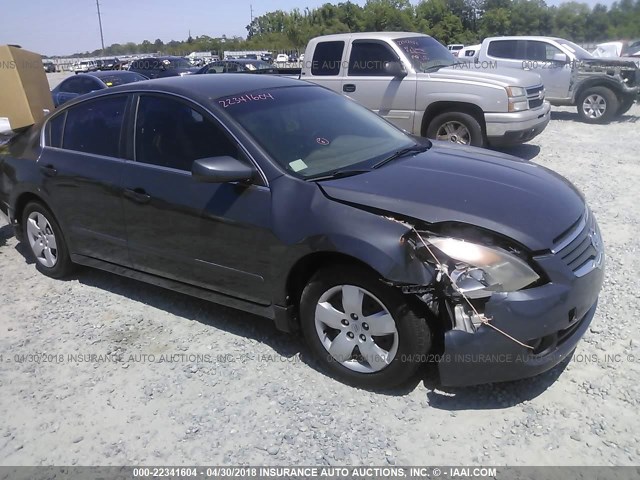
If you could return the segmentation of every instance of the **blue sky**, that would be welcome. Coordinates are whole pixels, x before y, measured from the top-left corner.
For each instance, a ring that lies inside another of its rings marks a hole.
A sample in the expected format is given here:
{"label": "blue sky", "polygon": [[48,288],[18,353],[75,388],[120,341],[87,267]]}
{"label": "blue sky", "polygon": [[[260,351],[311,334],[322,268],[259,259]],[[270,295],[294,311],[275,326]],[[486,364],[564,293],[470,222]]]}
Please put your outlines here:
{"label": "blue sky", "polygon": [[[200,35],[219,36],[246,35],[246,26],[250,20],[250,7],[252,3],[255,16],[278,9],[312,8],[328,2],[324,0],[244,0],[224,1],[202,0],[100,0],[103,23],[105,45],[132,41],[138,43],[146,39],[154,41],[157,37],[165,41],[186,39],[190,30],[193,37]],[[46,55],[60,55],[93,50],[100,48],[100,39],[95,0],[1,0],[0,5],[0,44],[18,44],[27,49]],[[614,0],[599,0],[609,6]],[[560,0],[548,0],[548,4],[557,4]],[[597,0],[584,0],[590,4],[595,4]],[[353,3],[365,4],[364,0]]]}

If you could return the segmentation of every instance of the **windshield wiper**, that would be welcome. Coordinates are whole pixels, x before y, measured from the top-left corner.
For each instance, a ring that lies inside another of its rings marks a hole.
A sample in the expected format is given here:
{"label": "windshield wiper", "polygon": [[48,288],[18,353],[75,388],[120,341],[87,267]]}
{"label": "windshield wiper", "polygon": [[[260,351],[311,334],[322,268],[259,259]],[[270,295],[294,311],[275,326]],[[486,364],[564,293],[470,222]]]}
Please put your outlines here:
{"label": "windshield wiper", "polygon": [[307,177],[306,180],[315,181],[343,178],[360,174],[367,173],[371,171],[371,169],[345,169],[343,170],[337,170],[327,174],[323,174],[316,176]]}
{"label": "windshield wiper", "polygon": [[440,69],[441,68],[452,66],[454,64],[438,64],[427,67],[422,71],[425,73],[427,73],[432,71],[436,71]]}
{"label": "windshield wiper", "polygon": [[415,144],[415,145],[399,150],[390,156],[375,164],[372,168],[376,169],[392,161],[402,157],[410,153],[418,153],[427,151],[430,147],[430,145]]}

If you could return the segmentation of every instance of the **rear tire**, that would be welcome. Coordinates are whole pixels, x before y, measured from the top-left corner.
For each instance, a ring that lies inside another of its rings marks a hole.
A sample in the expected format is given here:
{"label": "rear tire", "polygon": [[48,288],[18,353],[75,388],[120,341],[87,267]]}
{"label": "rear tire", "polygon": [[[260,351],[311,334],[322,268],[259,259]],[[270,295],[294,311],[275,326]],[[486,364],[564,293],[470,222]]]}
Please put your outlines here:
{"label": "rear tire", "polygon": [[311,279],[302,293],[300,307],[302,330],[309,348],[322,367],[344,383],[363,388],[386,389],[402,384],[412,377],[418,369],[431,345],[431,333],[423,313],[409,303],[409,298],[395,288],[382,283],[374,272],[361,267],[345,265],[321,269]]}
{"label": "rear tire", "polygon": [[615,93],[608,88],[604,87],[590,87],[580,94],[577,103],[577,108],[578,114],[581,120],[586,123],[597,124],[604,124],[610,122],[617,114],[619,107],[619,102]]}
{"label": "rear tire", "polygon": [[73,268],[68,249],[61,229],[54,216],[48,208],[39,202],[30,202],[25,207],[22,218],[23,237],[31,253],[35,259],[36,269],[44,275],[54,278],[62,278],[69,274]]}
{"label": "rear tire", "polygon": [[431,120],[427,128],[426,136],[431,139],[449,141],[453,143],[482,147],[485,145],[485,138],[480,124],[476,118],[469,114],[461,112],[446,112],[438,115]]}

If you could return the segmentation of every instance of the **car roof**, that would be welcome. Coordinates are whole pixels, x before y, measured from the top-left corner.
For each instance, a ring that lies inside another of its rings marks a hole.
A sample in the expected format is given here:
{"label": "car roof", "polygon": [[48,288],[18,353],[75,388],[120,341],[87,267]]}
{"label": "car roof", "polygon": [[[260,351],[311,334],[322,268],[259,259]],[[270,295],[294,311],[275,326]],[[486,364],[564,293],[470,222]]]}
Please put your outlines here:
{"label": "car roof", "polygon": [[235,95],[262,89],[267,89],[292,86],[312,86],[310,83],[300,80],[277,76],[266,75],[238,74],[200,75],[195,75],[168,77],[125,84],[111,88],[108,92],[104,91],[95,92],[81,97],[84,99],[93,98],[107,94],[112,94],[118,92],[160,92],[173,94],[185,97],[201,104],[206,104],[213,99]]}
{"label": "car roof", "polygon": [[365,32],[349,33],[326,35],[320,37],[316,37],[315,40],[319,41],[334,40],[344,40],[349,38],[356,39],[368,39],[375,40],[384,39],[391,40],[395,39],[419,36],[423,37],[429,35],[414,32],[392,31],[388,32]]}

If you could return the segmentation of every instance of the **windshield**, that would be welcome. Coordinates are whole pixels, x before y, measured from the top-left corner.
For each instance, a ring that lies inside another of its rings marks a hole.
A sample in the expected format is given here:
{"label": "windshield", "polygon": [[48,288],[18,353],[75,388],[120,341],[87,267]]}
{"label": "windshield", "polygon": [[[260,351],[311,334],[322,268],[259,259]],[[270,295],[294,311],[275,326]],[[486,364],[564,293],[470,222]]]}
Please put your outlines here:
{"label": "windshield", "polygon": [[427,72],[436,70],[441,67],[450,66],[458,62],[447,48],[431,37],[425,36],[415,36],[407,38],[397,39],[394,41],[403,51],[409,59],[415,69],[419,72]]}
{"label": "windshield", "polygon": [[396,151],[414,144],[411,138],[369,110],[342,96],[317,86],[296,86],[255,91],[217,99],[217,104],[246,130],[280,166],[296,176],[307,178],[325,175],[339,170],[369,168],[379,161]]}
{"label": "windshield", "polygon": [[109,87],[112,87],[124,84],[137,82],[149,79],[144,76],[134,72],[123,72],[117,75],[100,76],[99,79]]}
{"label": "windshield", "polygon": [[576,55],[577,59],[582,60],[586,60],[594,58],[588,51],[579,46],[572,42],[562,39],[557,40],[561,45],[569,50]]}

